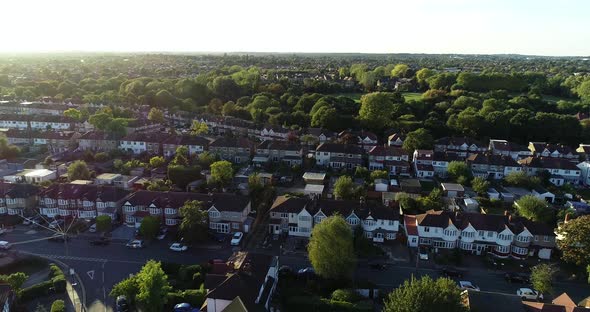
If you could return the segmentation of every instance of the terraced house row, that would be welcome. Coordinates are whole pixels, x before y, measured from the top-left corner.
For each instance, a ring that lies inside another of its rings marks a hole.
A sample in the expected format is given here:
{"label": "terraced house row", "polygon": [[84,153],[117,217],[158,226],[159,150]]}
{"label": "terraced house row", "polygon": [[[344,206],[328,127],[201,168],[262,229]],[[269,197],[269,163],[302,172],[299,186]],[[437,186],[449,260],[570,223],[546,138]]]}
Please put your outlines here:
{"label": "terraced house row", "polygon": [[43,190],[28,184],[0,183],[0,214],[9,215],[29,216],[38,213],[48,218],[68,218],[93,219],[101,215],[108,215],[114,220],[119,220],[130,226],[138,227],[146,216],[158,217],[164,225],[172,227],[177,226],[181,221],[179,210],[186,201],[195,200],[200,201],[203,207],[208,213],[209,226],[211,230],[221,233],[228,233],[249,230],[248,216],[251,210],[249,197],[224,193],[204,194],[181,192],[138,191],[132,192],[117,187],[102,185],[63,184],[54,184]]}

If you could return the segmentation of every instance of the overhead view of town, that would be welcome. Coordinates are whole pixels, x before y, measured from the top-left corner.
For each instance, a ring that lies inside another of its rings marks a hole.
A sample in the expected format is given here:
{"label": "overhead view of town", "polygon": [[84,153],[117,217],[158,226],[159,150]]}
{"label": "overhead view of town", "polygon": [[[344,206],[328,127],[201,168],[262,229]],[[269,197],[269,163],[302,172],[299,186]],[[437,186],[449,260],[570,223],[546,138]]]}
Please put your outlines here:
{"label": "overhead view of town", "polygon": [[[260,0],[192,3],[188,1],[66,1],[10,0],[3,4],[7,34],[0,46],[0,306],[3,312],[162,312],[374,312],[566,312],[590,311],[590,82],[590,4],[580,0],[560,2],[457,0],[394,1],[390,3],[267,2]],[[29,26],[21,22],[25,11],[31,13]]]}

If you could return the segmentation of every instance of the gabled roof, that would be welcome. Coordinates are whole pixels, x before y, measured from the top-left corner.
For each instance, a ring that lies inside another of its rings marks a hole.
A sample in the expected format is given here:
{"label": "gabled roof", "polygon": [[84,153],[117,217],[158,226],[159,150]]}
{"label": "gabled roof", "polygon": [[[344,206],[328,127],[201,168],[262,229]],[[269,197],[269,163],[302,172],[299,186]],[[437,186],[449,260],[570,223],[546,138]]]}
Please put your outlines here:
{"label": "gabled roof", "polygon": [[348,144],[326,143],[321,143],[316,149],[317,152],[343,153],[346,154],[362,154],[364,153],[364,149],[356,145]]}
{"label": "gabled roof", "polygon": [[508,156],[502,155],[495,155],[479,153],[471,155],[467,157],[466,161],[470,163],[477,164],[493,165],[498,166],[503,166],[520,167],[520,165],[512,158]]}
{"label": "gabled roof", "polygon": [[286,151],[301,151],[302,148],[300,144],[293,143],[289,142],[281,141],[265,140],[257,146],[257,149],[283,150]]}
{"label": "gabled roof", "polygon": [[382,146],[378,145],[371,148],[369,152],[369,155],[374,156],[400,156],[407,155],[407,154],[401,147],[389,146]]}
{"label": "gabled roof", "polygon": [[139,132],[136,132],[129,134],[122,138],[121,141],[130,141],[145,142],[160,143],[164,141],[170,136],[172,136],[170,134],[158,133],[149,133]]}
{"label": "gabled roof", "polygon": [[479,147],[485,147],[485,145],[480,142],[468,137],[442,137],[444,138],[437,139],[434,143],[434,145],[456,146],[460,146],[464,144],[467,144],[468,146],[475,145]]}
{"label": "gabled roof", "polygon": [[438,211],[430,210],[423,214],[416,215],[416,219],[418,223],[418,225],[423,226],[433,227],[446,228],[453,223],[452,214],[448,212],[444,211]]}
{"label": "gabled roof", "polygon": [[254,145],[253,144],[249,139],[241,137],[222,137],[215,140],[208,145],[211,147],[235,147],[235,148],[239,147],[244,148],[250,148]]}
{"label": "gabled roof", "polygon": [[524,158],[518,161],[518,163],[524,166],[535,168],[550,169],[576,170],[580,170],[575,164],[569,160],[561,158],[541,157],[532,156]]}
{"label": "gabled roof", "polygon": [[298,213],[307,206],[310,201],[309,197],[290,197],[282,195],[276,198],[272,205],[270,209],[271,212],[279,212],[294,213]]}
{"label": "gabled roof", "polygon": [[162,143],[165,144],[175,145],[182,146],[182,145],[187,146],[193,145],[194,146],[208,146],[209,142],[206,138],[198,136],[189,135],[175,136],[177,135],[172,135],[164,139]]}

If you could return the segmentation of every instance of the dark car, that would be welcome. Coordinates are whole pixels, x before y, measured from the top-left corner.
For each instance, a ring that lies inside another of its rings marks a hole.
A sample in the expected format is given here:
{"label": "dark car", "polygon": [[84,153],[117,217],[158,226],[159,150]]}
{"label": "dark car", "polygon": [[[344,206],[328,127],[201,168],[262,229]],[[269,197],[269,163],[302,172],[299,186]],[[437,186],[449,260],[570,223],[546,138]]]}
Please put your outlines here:
{"label": "dark car", "polygon": [[443,268],[440,273],[444,276],[447,277],[455,278],[459,278],[463,277],[464,273],[462,271],[452,268]]}
{"label": "dark car", "polygon": [[530,284],[530,278],[528,274],[510,272],[505,274],[505,280],[510,283]]}
{"label": "dark car", "polygon": [[91,246],[92,245],[99,246],[105,246],[109,244],[110,242],[110,240],[109,239],[105,237],[98,238],[100,239],[90,241]]}
{"label": "dark car", "polygon": [[66,241],[70,241],[70,237],[65,235],[55,235],[48,239],[48,241],[54,242],[58,242],[62,243]]}
{"label": "dark car", "polygon": [[129,306],[127,300],[128,299],[124,296],[118,296],[116,299],[116,312],[128,312],[129,310]]}
{"label": "dark car", "polygon": [[374,270],[377,270],[382,271],[387,270],[388,266],[387,264],[381,263],[371,263],[373,264],[369,264],[369,267]]}
{"label": "dark car", "polygon": [[190,312],[193,310],[192,306],[188,303],[179,303],[174,306],[174,308],[173,312]]}

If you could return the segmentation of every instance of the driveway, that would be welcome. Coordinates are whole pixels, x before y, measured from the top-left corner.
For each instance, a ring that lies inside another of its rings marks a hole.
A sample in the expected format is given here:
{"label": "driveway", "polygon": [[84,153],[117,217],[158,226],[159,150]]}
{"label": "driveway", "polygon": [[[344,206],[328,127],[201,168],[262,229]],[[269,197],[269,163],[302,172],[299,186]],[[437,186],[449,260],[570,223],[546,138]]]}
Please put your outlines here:
{"label": "driveway", "polygon": [[135,228],[124,225],[120,225],[111,232],[112,236],[111,237],[112,239],[116,239],[125,240],[125,241],[130,240],[134,238]]}

